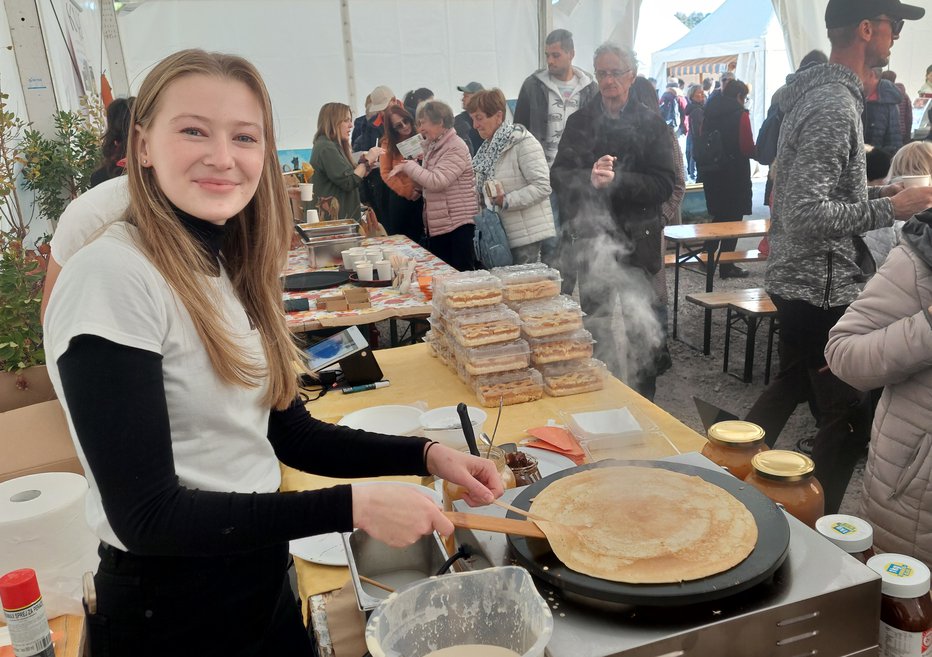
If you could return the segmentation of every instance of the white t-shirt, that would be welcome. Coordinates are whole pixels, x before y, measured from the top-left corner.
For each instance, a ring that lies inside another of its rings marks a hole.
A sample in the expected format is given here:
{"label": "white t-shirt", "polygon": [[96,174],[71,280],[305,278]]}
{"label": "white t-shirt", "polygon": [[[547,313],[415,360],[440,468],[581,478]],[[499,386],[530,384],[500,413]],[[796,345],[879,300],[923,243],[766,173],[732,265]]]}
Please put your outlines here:
{"label": "white t-shirt", "polygon": [[61,267],[102,227],[123,217],[129,205],[128,178],[124,175],[106,181],[83,193],[69,204],[61,216],[50,243],[52,256]]}
{"label": "white t-shirt", "polygon": [[[98,336],[116,343],[161,354],[175,469],[182,485],[209,491],[248,492],[275,492],[280,486],[279,463],[267,438],[269,407],[261,402],[265,389],[227,385],[217,377],[186,309],[154,266],[144,256],[132,240],[133,227],[121,221],[107,228],[103,235],[80,250],[69,262],[53,290],[45,321],[45,345],[50,377],[64,408],[78,455],[88,475],[90,490],[86,503],[88,523],[102,541],[125,550],[109,525],[102,506],[98,488],[76,436],[56,363],[67,350],[71,339],[83,333]],[[227,329],[238,345],[263,363],[265,359],[258,332],[253,328],[224,271],[219,278],[204,277],[204,284],[215,288],[211,296],[222,307]]]}
{"label": "white t-shirt", "polygon": [[565,82],[554,78],[548,74],[549,86],[547,133],[546,138],[542,144],[547,162],[549,167],[553,164],[567,119],[580,107],[580,91],[585,88],[578,74],[574,73],[573,79]]}

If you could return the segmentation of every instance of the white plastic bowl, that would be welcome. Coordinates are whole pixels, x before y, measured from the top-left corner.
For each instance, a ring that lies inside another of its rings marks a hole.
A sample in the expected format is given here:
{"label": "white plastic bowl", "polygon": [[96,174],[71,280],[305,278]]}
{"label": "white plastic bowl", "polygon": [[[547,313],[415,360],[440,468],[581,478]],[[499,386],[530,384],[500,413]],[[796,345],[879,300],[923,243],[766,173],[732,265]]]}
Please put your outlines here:
{"label": "white plastic bowl", "polygon": [[381,405],[358,410],[348,414],[341,419],[338,424],[347,427],[386,434],[406,436],[420,435],[421,427],[420,419],[422,410],[414,406],[400,405]]}
{"label": "white plastic bowl", "polygon": [[[420,424],[422,435],[454,448],[466,447],[465,437],[463,433],[461,424],[455,405],[433,409],[424,413],[420,417]],[[468,406],[467,409],[478,444],[482,443],[479,435],[483,430],[484,424],[487,419],[487,413],[480,408]]]}

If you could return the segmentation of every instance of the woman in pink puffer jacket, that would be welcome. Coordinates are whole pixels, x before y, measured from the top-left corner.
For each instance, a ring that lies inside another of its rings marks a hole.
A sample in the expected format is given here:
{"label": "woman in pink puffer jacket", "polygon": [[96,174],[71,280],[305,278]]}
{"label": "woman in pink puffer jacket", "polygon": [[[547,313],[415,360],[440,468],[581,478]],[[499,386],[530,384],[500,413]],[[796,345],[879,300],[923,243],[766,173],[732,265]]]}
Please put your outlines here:
{"label": "woman in pink puffer jacket", "polygon": [[416,119],[419,132],[427,139],[422,164],[410,160],[395,166],[390,175],[405,173],[423,190],[425,230],[428,236],[428,249],[438,257],[460,271],[474,269],[473,240],[475,225],[473,219],[478,212],[478,202],[469,148],[453,129],[453,111],[443,102],[432,100],[423,103],[417,108]]}

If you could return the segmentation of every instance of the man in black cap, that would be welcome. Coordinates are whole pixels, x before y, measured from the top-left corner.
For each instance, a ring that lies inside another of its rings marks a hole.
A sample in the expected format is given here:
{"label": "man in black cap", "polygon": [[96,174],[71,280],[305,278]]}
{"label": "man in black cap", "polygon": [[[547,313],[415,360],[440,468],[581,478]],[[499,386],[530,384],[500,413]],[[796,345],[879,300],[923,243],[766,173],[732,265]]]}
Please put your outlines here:
{"label": "man in black cap", "polygon": [[893,45],[906,21],[922,18],[925,10],[893,0],[829,0],[825,18],[832,49],[828,62],[801,70],[773,98],[784,114],[776,158],[770,246],[765,286],[775,305],[780,326],[780,373],[757,401],[746,418],[764,427],[771,445],[798,402],[808,401],[819,421],[812,454],[825,494],[825,513],[837,513],[855,465],[869,439],[870,409],[866,393],[847,385],[828,370],[824,354],[829,331],[859,294],[871,270],[863,258],[859,235],[873,229],[890,226],[895,219],[906,219],[932,205],[932,188],[867,187],[863,128],[864,82],[872,67],[886,65]]}
{"label": "man in black cap", "polygon": [[464,111],[454,117],[454,128],[456,132],[466,143],[469,147],[471,155],[474,155],[483,142],[482,138],[474,127],[471,116],[465,111],[467,104],[474,94],[485,89],[483,85],[475,81],[473,81],[463,86],[458,86],[457,89],[462,92],[462,107]]}

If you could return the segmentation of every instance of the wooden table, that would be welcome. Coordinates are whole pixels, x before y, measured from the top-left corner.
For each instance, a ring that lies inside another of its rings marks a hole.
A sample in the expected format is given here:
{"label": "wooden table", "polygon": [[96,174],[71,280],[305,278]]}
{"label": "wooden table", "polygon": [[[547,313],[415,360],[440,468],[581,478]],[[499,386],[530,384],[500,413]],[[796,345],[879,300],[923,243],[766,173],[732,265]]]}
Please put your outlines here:
{"label": "wooden table", "polygon": [[[683,224],[664,227],[664,237],[675,245],[673,315],[672,336],[677,339],[678,297],[680,270],[683,263],[704,254],[706,266],[706,292],[712,292],[714,285],[714,273],[722,253],[717,250],[719,240],[750,237],[762,237],[768,234],[770,226],[770,219],[696,224]],[[710,338],[712,310],[707,308],[704,312],[704,350],[707,350]]]}
{"label": "wooden table", "polygon": [[[286,321],[292,332],[306,332],[331,327],[345,327],[372,323],[389,319],[394,324],[397,319],[408,319],[428,316],[431,311],[430,302],[416,284],[404,295],[394,288],[368,288],[372,307],[364,310],[334,311],[321,311],[316,309],[316,301],[320,296],[335,293],[333,289],[284,293],[284,299],[307,299],[311,305],[309,310],[286,314]],[[418,275],[425,276],[454,273],[456,270],[403,235],[396,235],[387,237],[363,239],[362,246],[385,246],[399,249],[401,253],[416,260]],[[285,274],[311,271],[306,249],[302,247],[290,252]],[[353,287],[350,283],[343,287]]]}
{"label": "wooden table", "polygon": [[[85,620],[83,615],[62,615],[48,620],[53,637],[55,657],[83,657],[85,650]],[[8,645],[0,649],[0,654],[13,656],[12,648]],[[0,627],[5,626],[0,615]]]}
{"label": "wooden table", "polygon": [[[373,352],[391,386],[367,392],[347,395],[332,391],[320,399],[308,404],[309,411],[319,419],[335,422],[348,413],[366,407],[387,404],[412,404],[421,400],[431,408],[456,404],[461,401],[478,406],[475,394],[456,375],[430,354],[428,345],[420,344],[411,346]],[[626,406],[653,421],[668,440],[664,445],[652,444],[625,454],[629,458],[656,458],[701,449],[705,439],[673,417],[614,378],[609,376],[605,389],[596,392],[558,398],[546,396],[539,401],[504,407],[496,439],[497,443],[516,442],[526,437],[525,429],[546,425],[548,419],[560,420],[560,410],[594,410]],[[333,588],[339,588],[348,578],[348,569],[316,565],[296,558],[299,593],[305,602],[309,595],[323,590],[314,580],[318,577],[326,579]],[[282,490],[292,491],[314,489],[347,482],[308,474],[283,466]],[[489,409],[490,421],[494,421],[495,409]],[[419,481],[411,477],[400,480]]]}

